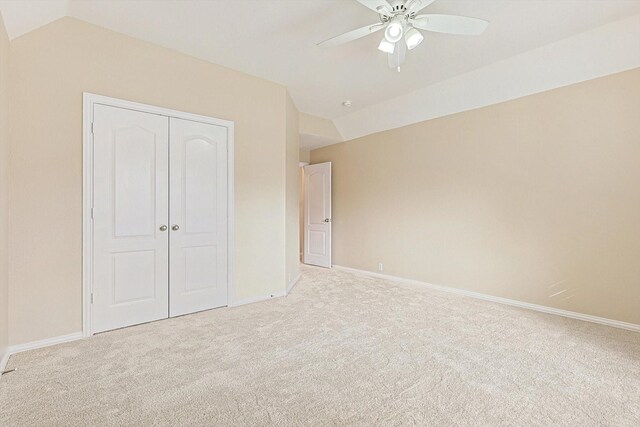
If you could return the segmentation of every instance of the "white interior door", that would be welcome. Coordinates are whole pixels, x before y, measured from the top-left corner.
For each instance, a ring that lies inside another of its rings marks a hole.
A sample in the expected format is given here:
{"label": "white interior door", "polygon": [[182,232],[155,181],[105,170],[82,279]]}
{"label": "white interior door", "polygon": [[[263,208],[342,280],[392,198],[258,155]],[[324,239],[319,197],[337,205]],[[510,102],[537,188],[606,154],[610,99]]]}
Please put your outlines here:
{"label": "white interior door", "polygon": [[227,305],[227,128],[193,121],[171,118],[170,123],[170,272],[170,317]]}
{"label": "white interior door", "polygon": [[305,191],[304,253],[303,255],[304,263],[331,268],[331,162],[304,166],[305,181],[304,185]]}
{"label": "white interior door", "polygon": [[93,225],[94,232],[93,259],[93,293],[92,327],[94,333],[164,318],[168,316],[168,182],[168,117],[102,105],[94,105],[94,190]]}

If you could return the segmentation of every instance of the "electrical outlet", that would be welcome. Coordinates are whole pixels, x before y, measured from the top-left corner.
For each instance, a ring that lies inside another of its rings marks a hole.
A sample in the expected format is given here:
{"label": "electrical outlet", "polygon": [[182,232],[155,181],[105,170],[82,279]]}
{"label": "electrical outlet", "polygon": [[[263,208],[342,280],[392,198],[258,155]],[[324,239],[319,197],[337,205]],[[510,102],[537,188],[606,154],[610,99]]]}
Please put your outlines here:
{"label": "electrical outlet", "polygon": [[378,271],[382,272],[383,270],[383,265],[382,263],[378,263]]}

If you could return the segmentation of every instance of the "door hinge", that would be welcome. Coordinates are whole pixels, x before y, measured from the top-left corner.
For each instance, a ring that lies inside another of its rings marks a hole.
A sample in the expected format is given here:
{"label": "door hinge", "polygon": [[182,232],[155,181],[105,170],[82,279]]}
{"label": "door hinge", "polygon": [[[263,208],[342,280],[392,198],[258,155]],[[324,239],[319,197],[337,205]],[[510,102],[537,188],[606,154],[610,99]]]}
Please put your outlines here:
{"label": "door hinge", "polygon": [[94,302],[94,295],[95,294],[91,293],[90,298],[90,303],[93,304]]}
{"label": "door hinge", "polygon": [[94,122],[91,122],[91,134],[94,134]]}
{"label": "door hinge", "polygon": [[94,217],[94,209],[92,206],[90,214],[90,217],[93,221]]}

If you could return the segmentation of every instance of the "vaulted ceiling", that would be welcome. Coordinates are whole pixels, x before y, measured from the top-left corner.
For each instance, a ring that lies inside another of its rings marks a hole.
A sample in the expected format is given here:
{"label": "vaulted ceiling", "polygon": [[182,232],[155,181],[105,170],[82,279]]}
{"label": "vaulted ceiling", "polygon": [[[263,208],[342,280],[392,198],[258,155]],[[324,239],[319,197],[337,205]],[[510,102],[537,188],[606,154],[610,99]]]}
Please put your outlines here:
{"label": "vaulted ceiling", "polygon": [[[640,13],[640,0],[438,0],[422,12],[454,14],[476,17],[491,21],[484,35],[475,37],[455,36],[432,33],[425,34],[425,42],[409,53],[400,73],[388,67],[385,55],[376,49],[381,33],[330,49],[317,48],[316,43],[354,28],[377,22],[377,15],[354,0],[238,0],[231,1],[155,0],[120,1],[65,0],[0,0],[0,6],[10,38],[14,38],[63,16],[70,16],[209,61],[286,85],[299,111],[344,123],[347,118],[358,111],[472,71],[608,23]],[[352,108],[342,107],[342,100],[352,100]]]}

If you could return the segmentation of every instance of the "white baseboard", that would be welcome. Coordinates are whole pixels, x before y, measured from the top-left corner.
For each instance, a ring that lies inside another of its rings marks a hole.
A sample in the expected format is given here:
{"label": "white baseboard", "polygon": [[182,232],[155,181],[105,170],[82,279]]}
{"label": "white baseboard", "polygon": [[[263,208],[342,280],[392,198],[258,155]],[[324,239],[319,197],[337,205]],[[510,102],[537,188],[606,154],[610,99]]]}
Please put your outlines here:
{"label": "white baseboard", "polygon": [[[41,348],[77,340],[85,338],[82,331],[70,334],[46,339],[22,344],[11,346],[7,349],[6,353],[0,362],[0,371],[3,371],[10,356],[17,353]],[[285,290],[271,294],[248,298],[234,301],[229,307],[233,307],[243,305],[260,302],[272,299],[286,296]],[[292,282],[292,286],[299,279],[300,275]]]}
{"label": "white baseboard", "polygon": [[288,295],[297,283],[301,277],[301,273],[299,273],[291,282],[287,287],[285,295]]}
{"label": "white baseboard", "polygon": [[498,303],[532,310],[595,323],[628,330],[636,332],[640,332],[640,325],[576,312],[509,299],[471,291],[440,285],[436,285],[416,280],[356,269],[337,265],[333,265],[333,268],[353,273],[384,279],[391,281],[421,286],[436,290],[457,294],[474,298]]}
{"label": "white baseboard", "polygon": [[233,307],[260,302],[272,299],[286,296],[285,291],[280,291],[266,295],[251,297],[243,299],[238,300],[234,300],[228,307]]}
{"label": "white baseboard", "polygon": [[9,347],[8,353],[11,355],[22,352],[36,349],[64,343],[78,340],[83,338],[83,332],[77,332],[71,334],[55,337],[37,341],[16,345]]}
{"label": "white baseboard", "polygon": [[10,355],[10,353],[8,347],[5,351],[5,353],[0,360],[0,373],[5,371]]}

